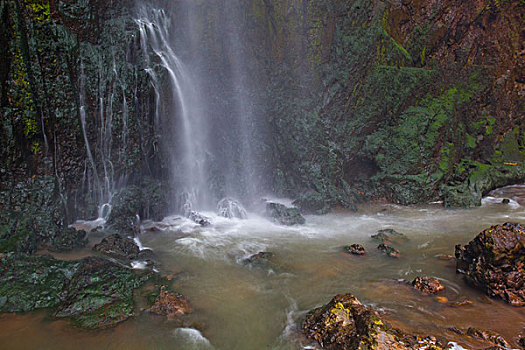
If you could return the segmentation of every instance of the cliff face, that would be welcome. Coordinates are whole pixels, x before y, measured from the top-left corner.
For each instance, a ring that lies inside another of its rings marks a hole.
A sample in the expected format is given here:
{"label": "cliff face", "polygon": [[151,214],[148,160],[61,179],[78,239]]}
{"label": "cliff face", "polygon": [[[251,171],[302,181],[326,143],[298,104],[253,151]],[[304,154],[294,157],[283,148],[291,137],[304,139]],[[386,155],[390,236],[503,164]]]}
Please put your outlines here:
{"label": "cliff face", "polygon": [[[210,129],[224,131],[232,106],[245,96],[251,98],[259,135],[252,138],[262,173],[272,173],[260,183],[272,187],[277,193],[294,197],[314,196],[328,206],[352,207],[357,201],[383,198],[403,205],[443,199],[450,206],[478,205],[482,194],[497,186],[523,181],[525,76],[524,1],[500,1],[418,0],[397,2],[373,0],[282,1],[254,0],[243,2],[218,1],[194,2],[196,18],[187,18],[181,1],[165,2],[175,23],[188,22],[193,31],[191,38],[175,25],[177,54],[184,60],[202,45],[206,54],[199,63],[197,72],[209,75],[202,88],[209,101],[207,108],[218,115]],[[161,131],[165,121],[155,121],[155,93],[145,67],[131,1],[11,0],[0,2],[0,98],[2,117],[0,132],[0,172],[3,198],[15,198],[13,189],[32,191],[51,187],[51,192],[34,196],[54,199],[56,221],[69,222],[79,216],[95,216],[95,204],[106,201],[121,186],[139,183],[144,176],[168,179],[169,155],[163,153]],[[244,70],[239,79],[250,87],[240,92],[236,84],[233,50],[244,58]],[[237,146],[221,133],[210,146],[226,153]],[[224,26],[229,11],[241,12],[241,20]],[[20,210],[25,206],[8,200],[1,210]],[[217,168],[216,188],[227,173]],[[229,49],[217,38],[229,35]]]}
{"label": "cliff face", "polygon": [[357,1],[295,2],[290,5],[254,1],[254,13],[258,14],[260,28],[268,27],[265,45],[273,50],[269,68],[269,119],[273,129],[274,160],[276,165],[275,182],[278,190],[294,196],[318,191],[332,205],[350,206],[356,200],[385,197],[396,203],[409,204],[442,199],[449,206],[479,205],[482,194],[495,187],[523,181],[524,138],[524,22],[525,4],[521,1],[416,1],[393,2]]}
{"label": "cliff face", "polygon": [[160,152],[155,152],[156,128],[152,111],[154,104],[148,76],[141,65],[138,27],[134,21],[131,10],[134,4],[130,1],[22,0],[0,1],[0,97],[2,121],[0,125],[0,250],[33,251],[37,242],[54,242],[67,233],[67,225],[77,218],[97,218],[97,204],[109,202],[112,193],[120,186],[130,183],[137,183],[146,176],[160,176],[163,172]]}
{"label": "cliff face", "polygon": [[152,119],[151,109],[153,92],[148,84],[148,76],[141,67],[138,55],[140,50],[138,30],[131,13],[133,1],[35,1],[12,0],[2,2],[0,8],[2,20],[1,99],[2,118],[0,145],[2,190],[8,191],[11,186],[27,178],[38,176],[54,176],[56,196],[61,199],[63,209],[69,216],[69,220],[79,215],[94,216],[94,205],[108,200],[114,184],[125,183],[128,179],[153,172],[155,156],[153,146],[156,125]]}

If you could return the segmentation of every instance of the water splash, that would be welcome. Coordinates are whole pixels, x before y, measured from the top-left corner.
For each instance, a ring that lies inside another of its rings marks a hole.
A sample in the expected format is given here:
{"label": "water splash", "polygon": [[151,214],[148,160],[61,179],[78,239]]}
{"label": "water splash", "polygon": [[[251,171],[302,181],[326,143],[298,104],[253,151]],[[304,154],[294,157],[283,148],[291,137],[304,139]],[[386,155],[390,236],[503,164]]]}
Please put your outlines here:
{"label": "water splash", "polygon": [[217,205],[217,212],[220,216],[232,219],[232,218],[247,219],[247,213],[245,209],[240,202],[232,198],[226,197],[219,201]]}

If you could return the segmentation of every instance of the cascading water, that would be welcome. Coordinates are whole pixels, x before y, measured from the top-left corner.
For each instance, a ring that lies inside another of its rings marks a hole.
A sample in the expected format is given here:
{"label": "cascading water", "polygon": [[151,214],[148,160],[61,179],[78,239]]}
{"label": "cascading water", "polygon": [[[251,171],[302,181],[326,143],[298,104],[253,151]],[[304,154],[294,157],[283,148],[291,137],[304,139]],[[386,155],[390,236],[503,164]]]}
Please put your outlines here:
{"label": "cascading water", "polygon": [[[206,140],[202,135],[206,134],[206,126],[201,120],[197,97],[190,78],[185,67],[173,51],[169,42],[169,34],[170,20],[164,10],[143,8],[139,11],[140,17],[136,21],[140,31],[142,48],[146,55],[147,71],[151,78],[151,82],[155,91],[156,105],[155,119],[164,122],[159,114],[160,101],[170,100],[164,94],[157,71],[157,67],[151,63],[148,52],[152,51],[159,61],[158,65],[163,68],[169,77],[171,101],[174,106],[169,112],[178,116],[181,126],[174,135],[164,135],[169,138],[176,139],[176,144],[170,143],[173,147],[173,165],[174,181],[182,186],[182,192],[186,194],[182,206],[187,215],[192,210],[194,205],[201,205],[208,201],[204,164]],[[167,123],[174,123],[174,120],[168,120]]]}
{"label": "cascading water", "polygon": [[[239,4],[229,3],[224,7],[215,2],[200,4],[190,1],[182,1],[172,5],[177,9],[170,12],[177,16],[177,25],[172,28],[172,19],[165,10],[152,8],[148,5],[140,6],[136,22],[139,28],[145,71],[149,74],[155,97],[155,121],[165,129],[160,131],[167,153],[171,154],[171,165],[173,185],[179,195],[176,199],[178,210],[188,217],[195,210],[214,209],[219,199],[234,197],[245,203],[253,203],[262,192],[257,164],[262,164],[255,155],[256,120],[249,71],[247,67],[242,24],[236,24],[232,17],[242,20]],[[245,211],[239,201],[234,200],[236,210],[220,214],[229,217],[242,215]]]}

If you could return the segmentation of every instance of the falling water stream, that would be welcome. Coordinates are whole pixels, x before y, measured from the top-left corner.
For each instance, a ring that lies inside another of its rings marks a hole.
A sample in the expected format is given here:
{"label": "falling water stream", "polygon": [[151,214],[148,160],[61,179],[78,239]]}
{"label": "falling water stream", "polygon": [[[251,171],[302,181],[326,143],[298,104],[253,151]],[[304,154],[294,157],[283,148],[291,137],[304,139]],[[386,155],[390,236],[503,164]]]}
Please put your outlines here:
{"label": "falling water stream", "polygon": [[[207,212],[214,224],[204,228],[184,218],[171,216],[158,223],[144,223],[143,244],[153,249],[161,262],[161,274],[174,277],[173,288],[188,297],[194,308],[194,313],[183,317],[184,322],[172,321],[137,310],[136,317],[110,330],[93,332],[77,329],[64,321],[52,320],[40,312],[23,315],[0,314],[0,343],[10,349],[195,349],[303,349],[311,345],[296,332],[307,311],[328,302],[335,294],[351,292],[365,303],[374,307],[398,326],[417,333],[443,336],[468,349],[483,348],[473,339],[459,336],[448,327],[464,329],[471,326],[497,331],[516,346],[516,337],[525,326],[525,310],[489,298],[469,287],[455,271],[454,262],[437,259],[440,254],[453,254],[455,244],[465,244],[482,230],[494,224],[510,221],[525,222],[525,199],[523,187],[515,187],[499,193],[506,198],[514,198],[510,205],[501,205],[501,199],[486,198],[481,208],[448,211],[437,205],[414,207],[401,207],[394,205],[372,205],[360,208],[358,213],[339,212],[323,216],[307,216],[305,226],[285,227],[279,226],[253,213],[248,213],[248,220],[228,219]],[[447,289],[444,295],[451,302],[467,296],[472,302],[471,306],[453,307],[428,296],[422,296],[396,280],[411,280],[420,275],[434,276],[442,280]],[[398,260],[381,255],[376,249],[377,244],[369,236],[384,228],[392,228],[407,235],[410,241],[398,246],[402,255]],[[272,269],[250,267],[243,264],[242,259],[261,251],[275,252],[277,266]],[[369,256],[355,257],[342,253],[341,246],[358,242],[366,248]],[[63,258],[75,258],[93,253],[88,251],[59,256]]]}

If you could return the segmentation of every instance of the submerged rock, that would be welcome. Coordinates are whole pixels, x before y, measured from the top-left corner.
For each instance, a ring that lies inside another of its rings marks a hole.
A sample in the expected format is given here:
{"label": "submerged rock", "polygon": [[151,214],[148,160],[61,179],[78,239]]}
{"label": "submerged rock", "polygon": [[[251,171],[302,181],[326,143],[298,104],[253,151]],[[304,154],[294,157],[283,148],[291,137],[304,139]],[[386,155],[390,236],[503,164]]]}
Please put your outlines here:
{"label": "submerged rock", "polygon": [[485,291],[489,296],[501,298],[511,305],[520,306],[525,306],[525,229],[518,223],[506,223],[502,225],[497,225],[483,231],[465,246],[457,245],[455,251],[457,272],[464,274],[466,282]]}
{"label": "submerged rock", "polygon": [[377,249],[384,253],[388,256],[394,258],[400,258],[400,251],[395,248],[382,243],[378,245]]}
{"label": "submerged rock", "polygon": [[495,345],[500,346],[507,349],[511,348],[509,344],[502,336],[497,333],[492,331],[486,330],[471,327],[466,331],[466,335],[489,342]]}
{"label": "submerged rock", "polygon": [[164,286],[161,286],[160,292],[152,307],[147,310],[148,311],[159,315],[163,315],[170,319],[180,316],[187,313],[191,313],[192,309],[189,303],[183,296],[170,291]]}
{"label": "submerged rock", "polygon": [[272,218],[274,222],[284,225],[290,226],[305,223],[305,219],[300,213],[298,208],[293,207],[289,208],[282,204],[272,202],[266,203],[266,215],[271,218]]}
{"label": "submerged rock", "polygon": [[248,265],[260,267],[268,267],[274,265],[273,258],[274,260],[275,254],[271,252],[260,252],[258,253],[253,255],[243,260],[243,263]]}
{"label": "submerged rock", "polygon": [[342,349],[347,350],[370,349],[382,350],[403,349],[430,349],[439,350],[444,348],[431,339],[409,334],[397,329],[392,328],[387,322],[380,318],[377,312],[371,308],[364,306],[357,298],[350,294],[342,294],[334,297],[327,305],[310,311],[302,325],[302,329],[307,338],[315,341],[325,349]]}
{"label": "submerged rock", "polygon": [[376,234],[371,236],[371,238],[382,243],[389,244],[404,242],[408,240],[408,238],[402,233],[400,233],[392,229],[381,229],[383,230],[379,230]]}
{"label": "submerged rock", "polygon": [[366,251],[364,247],[362,245],[358,244],[353,244],[349,246],[346,246],[343,248],[345,252],[355,255],[366,255]]}
{"label": "submerged rock", "polygon": [[424,276],[425,277],[417,277],[413,280],[411,284],[412,284],[413,288],[419,291],[425,295],[431,295],[436,294],[444,290],[445,288],[441,282],[436,278]]}
{"label": "submerged rock", "polygon": [[226,197],[219,201],[217,205],[217,211],[218,215],[228,218],[233,218],[246,219],[248,214],[240,202],[234,199]]}
{"label": "submerged rock", "polygon": [[110,327],[132,316],[134,307],[133,296],[133,290],[137,288],[149,278],[149,274],[139,275],[132,270],[106,259],[94,257],[90,257],[76,261],[60,261],[48,256],[22,257],[7,256],[0,258],[0,312],[26,312],[41,308],[50,308],[56,317],[69,317],[78,325],[88,328],[103,328]]}

